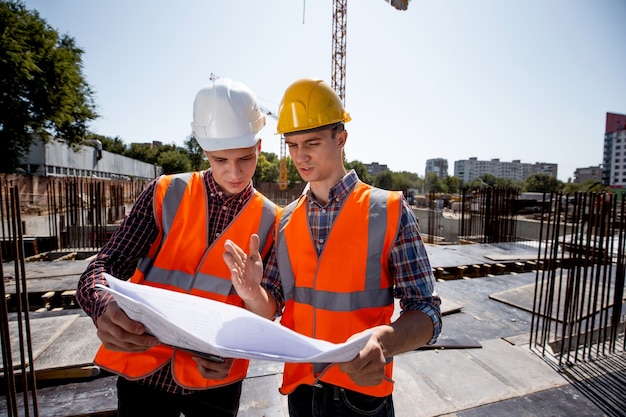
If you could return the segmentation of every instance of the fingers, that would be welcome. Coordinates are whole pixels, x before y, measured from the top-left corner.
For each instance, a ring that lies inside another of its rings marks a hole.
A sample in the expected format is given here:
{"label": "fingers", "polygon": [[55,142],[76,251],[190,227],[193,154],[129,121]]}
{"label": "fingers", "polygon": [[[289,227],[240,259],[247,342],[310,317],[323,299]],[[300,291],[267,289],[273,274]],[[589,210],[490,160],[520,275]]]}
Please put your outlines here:
{"label": "fingers", "polygon": [[97,335],[108,350],[134,352],[144,351],[158,344],[158,340],[154,337],[145,333],[145,329],[142,324],[132,320],[121,310],[117,304],[113,302],[109,305],[105,311],[97,320]]}
{"label": "fingers", "polygon": [[249,245],[250,251],[250,258],[254,261],[258,260],[260,257],[260,240],[258,235],[253,233],[250,237]]}
{"label": "fingers", "polygon": [[380,384],[385,378],[385,369],[386,361],[379,346],[370,343],[360,351],[356,358],[351,361],[338,364],[340,370],[345,373],[357,384],[363,386],[371,386]]}
{"label": "fingers", "polygon": [[125,332],[140,335],[145,332],[145,328],[141,323],[131,320],[121,308],[115,303],[111,303],[105,311],[104,316],[108,318],[112,324],[116,326],[121,328]]}
{"label": "fingers", "polygon": [[234,359],[230,358],[226,358],[221,363],[199,357],[194,356],[193,359],[197,364],[198,371],[204,378],[211,379],[222,379],[226,378],[229,374],[231,370],[234,363]]}
{"label": "fingers", "polygon": [[256,262],[256,261],[260,260],[260,240],[257,234],[251,234],[249,242],[249,257],[244,250],[231,240],[227,240],[224,245],[226,253],[224,257],[230,267],[236,266],[243,267],[247,261],[249,259]]}

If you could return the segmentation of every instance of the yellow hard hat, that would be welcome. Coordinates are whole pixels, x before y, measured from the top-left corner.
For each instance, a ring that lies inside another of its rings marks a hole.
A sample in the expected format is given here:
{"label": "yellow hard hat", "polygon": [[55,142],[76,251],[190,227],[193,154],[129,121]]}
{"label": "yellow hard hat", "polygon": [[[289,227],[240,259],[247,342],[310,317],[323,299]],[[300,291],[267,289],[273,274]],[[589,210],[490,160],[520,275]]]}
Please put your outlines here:
{"label": "yellow hard hat", "polygon": [[349,122],[351,118],[344,108],[341,100],[335,91],[326,83],[322,80],[307,78],[303,78],[292,83],[285,92],[278,111],[277,133],[286,134],[313,129],[341,122]]}

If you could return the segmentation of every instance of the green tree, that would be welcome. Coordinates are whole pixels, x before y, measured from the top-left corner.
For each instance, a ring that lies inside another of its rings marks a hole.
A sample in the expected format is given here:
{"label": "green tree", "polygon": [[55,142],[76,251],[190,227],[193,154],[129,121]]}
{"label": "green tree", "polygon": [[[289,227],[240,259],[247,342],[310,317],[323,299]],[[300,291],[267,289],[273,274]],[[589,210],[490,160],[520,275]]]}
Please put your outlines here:
{"label": "green tree", "polygon": [[70,145],[78,145],[88,136],[87,124],[97,117],[90,87],[82,74],[82,51],[69,35],[60,35],[45,22],[36,11],[28,11],[20,1],[2,0],[0,4],[0,159],[0,170],[13,173],[34,141],[39,139],[62,138]]}
{"label": "green tree", "polygon": [[148,144],[132,143],[126,152],[125,156],[142,161],[148,163],[152,164],[157,163],[157,158],[158,156],[156,147],[151,146]]}
{"label": "green tree", "polygon": [[127,147],[119,137],[112,138],[95,134],[93,134],[88,138],[100,141],[102,145],[102,149],[112,153],[115,153],[120,155],[124,155],[127,151]]}
{"label": "green tree", "polygon": [[352,160],[354,161],[344,163],[346,170],[354,169],[360,180],[366,183],[371,185],[373,180],[372,176],[369,173],[366,166],[362,162],[357,160]]}
{"label": "green tree", "polygon": [[187,172],[191,171],[191,164],[189,159],[188,154],[177,149],[169,149],[159,153],[157,160],[157,164],[163,168],[163,174],[171,174],[183,172]]}
{"label": "green tree", "polygon": [[256,185],[261,182],[278,182],[279,178],[279,160],[275,153],[271,153],[261,152],[258,158],[257,162],[257,166],[253,177],[253,181]]}
{"label": "green tree", "polygon": [[563,193],[571,195],[576,193],[582,191],[582,184],[576,183],[569,181],[564,185],[563,189]]}
{"label": "green tree", "polygon": [[286,158],[287,166],[287,173],[288,171],[287,178],[288,186],[301,183],[302,179],[299,174],[296,167],[291,158],[287,156]]}
{"label": "green tree", "polygon": [[455,176],[445,176],[447,177],[443,179],[443,183],[448,193],[453,194],[457,194],[460,192],[461,186],[460,179]]}
{"label": "green tree", "polygon": [[184,147],[187,152],[190,164],[191,170],[196,171],[204,170],[208,168],[209,164],[206,158],[205,154],[203,150],[193,136],[193,135],[188,136],[184,142]]}
{"label": "green tree", "polygon": [[425,193],[435,192],[436,193],[447,192],[444,188],[444,184],[436,173],[431,172],[425,175],[424,183]]}
{"label": "green tree", "polygon": [[548,174],[544,173],[536,173],[531,175],[525,180],[524,185],[524,190],[528,192],[540,192],[544,193],[557,192],[562,191],[564,184],[556,178]]}
{"label": "green tree", "polygon": [[484,174],[479,177],[479,183],[480,181],[482,185],[490,186],[488,187],[493,187],[497,186],[498,181],[497,177],[491,174]]}
{"label": "green tree", "polygon": [[393,176],[391,171],[383,171],[374,176],[373,185],[379,188],[389,190],[393,190]]}
{"label": "green tree", "polygon": [[414,189],[418,188],[419,178],[418,174],[405,171],[399,172],[392,172],[393,184],[393,190],[403,191],[404,195],[408,195],[408,189]]}

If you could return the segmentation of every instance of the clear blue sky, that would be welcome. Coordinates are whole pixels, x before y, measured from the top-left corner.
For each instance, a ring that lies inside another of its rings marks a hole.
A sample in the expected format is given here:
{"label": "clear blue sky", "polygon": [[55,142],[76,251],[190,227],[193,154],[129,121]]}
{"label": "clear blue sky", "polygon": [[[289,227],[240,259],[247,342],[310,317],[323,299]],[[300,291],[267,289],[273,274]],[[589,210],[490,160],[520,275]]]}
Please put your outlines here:
{"label": "clear blue sky", "polygon": [[[406,11],[398,11],[383,0],[350,0],[347,13],[346,106],[353,119],[347,126],[349,136],[346,148],[347,159],[386,164],[394,171],[411,171],[423,176],[427,158],[446,158],[452,176],[454,161],[471,157],[487,160],[558,163],[558,177],[565,182],[578,167],[601,165],[606,112],[626,113],[626,0],[413,0]],[[276,112],[284,89],[299,77],[319,77],[331,82],[332,60],[332,1],[260,0],[24,0],[27,8],[37,10],[51,27],[74,38],[84,52],[83,59],[85,80],[93,87],[100,118],[90,126],[97,134],[121,138],[125,143],[158,141],[180,144],[191,134],[192,103],[197,91],[209,82],[210,73],[244,82],[255,91],[262,105]],[[275,135],[275,121],[270,119],[263,135],[263,150],[279,154],[279,137]]]}

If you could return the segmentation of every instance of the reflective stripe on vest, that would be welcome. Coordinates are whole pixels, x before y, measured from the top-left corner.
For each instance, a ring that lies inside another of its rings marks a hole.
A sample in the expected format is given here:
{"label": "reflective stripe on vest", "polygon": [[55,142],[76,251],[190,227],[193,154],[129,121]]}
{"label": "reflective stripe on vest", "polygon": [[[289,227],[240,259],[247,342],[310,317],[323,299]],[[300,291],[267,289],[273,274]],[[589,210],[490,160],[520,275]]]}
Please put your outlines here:
{"label": "reflective stripe on vest", "polygon": [[[284,209],[277,226],[277,261],[285,298],[285,309],[280,323],[302,334],[339,344],[354,334],[377,325],[390,323],[393,312],[393,278],[387,268],[389,253],[398,233],[402,208],[400,194],[374,188],[359,182],[341,207],[321,252],[318,256],[311,234],[304,196]],[[393,385],[386,381],[376,387],[362,387],[355,384],[335,366],[321,376],[321,380],[353,390],[371,395],[380,396],[388,395],[393,389]],[[288,364],[284,368],[282,394],[290,393],[298,384],[312,384],[316,377],[311,364]],[[391,379],[392,367],[391,362],[386,369],[387,376]]]}
{"label": "reflective stripe on vest", "polygon": [[[232,288],[229,270],[222,257],[225,239],[230,239],[247,251],[251,233],[258,233],[263,247],[262,255],[266,254],[271,246],[273,238],[271,233],[279,209],[257,191],[231,223],[209,247],[208,242],[208,197],[202,173],[187,173],[161,177],[155,191],[154,212],[159,231],[159,237],[153,244],[144,260],[140,263],[131,280],[136,283],[160,287],[175,291],[186,292],[240,306],[244,304]],[[145,352],[137,353],[113,352],[101,347],[95,360],[103,368],[131,379],[141,379],[155,372],[167,363],[171,362],[173,379],[181,386],[192,389],[199,389],[226,385],[245,378],[249,361],[237,358],[228,377],[220,380],[208,380],[201,376],[191,354],[160,345]]]}
{"label": "reflective stripe on vest", "polygon": [[[227,272],[226,280],[210,273],[206,273],[202,270],[185,271],[176,269],[164,268],[154,263],[154,259],[147,257],[140,262],[138,268],[144,275],[144,279],[153,283],[173,286],[185,292],[205,292],[217,294],[223,297],[227,297],[236,294],[230,281],[230,276],[227,267],[222,259],[223,245],[226,239],[230,239],[243,248],[247,248],[249,236],[252,232],[259,235],[260,242],[269,242],[271,238],[271,232],[274,225],[277,208],[271,201],[257,192],[224,232],[212,245],[219,252],[216,261],[222,273]],[[163,198],[161,206],[161,219],[163,237],[160,243],[159,253],[168,236],[186,190],[190,187],[189,182],[193,177],[189,174],[180,174],[173,178]],[[239,229],[236,223],[240,222],[239,218],[245,215],[246,210],[256,208],[261,210],[257,229],[249,231],[243,236],[228,229]],[[202,238],[208,236],[208,217],[205,222],[206,226],[206,231]],[[267,244],[261,255],[265,255],[271,246]],[[208,209],[204,211],[208,216]],[[201,175],[199,181],[202,181]]]}

